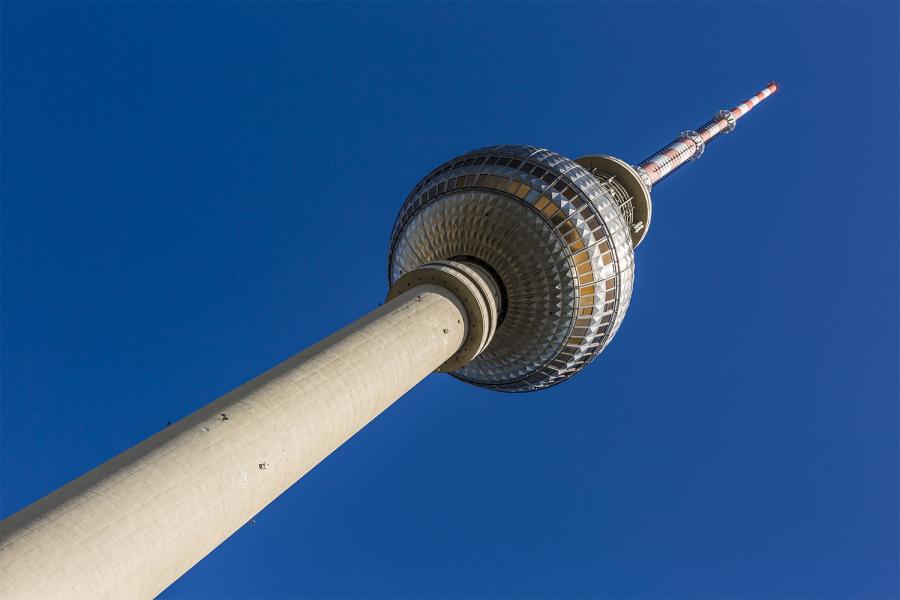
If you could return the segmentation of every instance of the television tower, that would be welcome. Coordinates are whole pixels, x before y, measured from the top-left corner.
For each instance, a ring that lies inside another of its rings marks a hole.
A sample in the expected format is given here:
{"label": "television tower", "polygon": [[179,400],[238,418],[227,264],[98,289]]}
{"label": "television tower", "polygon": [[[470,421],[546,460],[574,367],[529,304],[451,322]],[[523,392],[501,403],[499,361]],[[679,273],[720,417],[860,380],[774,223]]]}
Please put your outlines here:
{"label": "television tower", "polygon": [[733,130],[738,119],[778,89],[774,82],[731,111],[721,111],[696,131],[688,131],[636,166],[606,155],[587,156],[574,161],[546,149],[506,144],[473,151],[437,167],[418,183],[402,205],[391,235],[388,268],[390,288],[384,304],[336,333],[0,522],[0,598],[146,598],[160,593],[296,481],[432,371],[444,371],[478,386],[509,392],[533,391],[560,383],[581,370],[609,344],[623,320],[632,293],[635,249],[651,226],[651,188],[686,163],[699,157],[712,140]]}

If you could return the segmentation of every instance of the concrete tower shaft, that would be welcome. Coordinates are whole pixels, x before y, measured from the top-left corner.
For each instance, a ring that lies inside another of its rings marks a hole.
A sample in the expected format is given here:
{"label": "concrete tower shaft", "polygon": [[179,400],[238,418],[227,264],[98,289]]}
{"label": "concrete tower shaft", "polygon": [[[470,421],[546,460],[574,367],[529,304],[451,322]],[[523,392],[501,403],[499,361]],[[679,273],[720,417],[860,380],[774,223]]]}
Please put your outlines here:
{"label": "concrete tower shaft", "polygon": [[121,600],[156,596],[306,473],[433,370],[462,353],[471,355],[490,342],[497,320],[496,285],[483,270],[450,261],[412,273],[424,282],[392,291],[390,300],[373,312],[15,514],[0,523],[0,596],[3,600],[81,598]]}

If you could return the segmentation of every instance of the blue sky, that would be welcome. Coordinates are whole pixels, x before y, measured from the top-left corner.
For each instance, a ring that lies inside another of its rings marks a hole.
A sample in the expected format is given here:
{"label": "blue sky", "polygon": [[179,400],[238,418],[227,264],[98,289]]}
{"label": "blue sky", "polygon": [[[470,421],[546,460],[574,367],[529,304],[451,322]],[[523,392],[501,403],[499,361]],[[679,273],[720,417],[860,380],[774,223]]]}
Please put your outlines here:
{"label": "blue sky", "polygon": [[164,598],[531,597],[690,598],[884,598],[898,596],[898,12],[897,3],[595,4],[3,3],[2,12],[2,412],[0,514],[6,516],[377,306],[386,292],[386,254],[390,228],[405,195],[427,170],[464,151],[494,143],[528,143],[573,156],[605,152],[633,162],[776,79],[784,88],[739,123],[736,131],[654,190],[654,226],[637,253],[636,292],[622,330],[603,355],[575,379],[539,394],[494,394],[440,375],[429,377],[165,592]]}

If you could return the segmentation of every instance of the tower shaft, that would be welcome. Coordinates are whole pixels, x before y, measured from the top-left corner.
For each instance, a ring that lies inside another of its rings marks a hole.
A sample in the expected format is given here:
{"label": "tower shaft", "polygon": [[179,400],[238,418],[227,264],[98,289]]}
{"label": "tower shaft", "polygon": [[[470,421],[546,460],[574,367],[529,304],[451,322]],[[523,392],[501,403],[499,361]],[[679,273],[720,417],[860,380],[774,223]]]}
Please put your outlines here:
{"label": "tower shaft", "polygon": [[[473,325],[492,331],[495,324],[475,323],[465,298],[448,290],[448,286],[429,283],[411,288],[347,327],[22,510],[0,523],[0,598],[148,598],[156,596],[355,433],[466,344]],[[455,281],[476,289],[485,287],[477,274]]]}

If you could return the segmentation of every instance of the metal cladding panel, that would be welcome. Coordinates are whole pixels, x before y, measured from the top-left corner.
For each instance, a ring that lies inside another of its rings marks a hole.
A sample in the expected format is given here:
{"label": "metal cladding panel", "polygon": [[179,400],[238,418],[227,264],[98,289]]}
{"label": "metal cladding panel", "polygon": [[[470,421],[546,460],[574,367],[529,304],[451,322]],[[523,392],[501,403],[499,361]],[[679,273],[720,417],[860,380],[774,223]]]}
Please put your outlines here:
{"label": "metal cladding panel", "polygon": [[611,341],[625,314],[633,288],[634,259],[629,229],[612,190],[575,162],[551,151],[528,146],[504,145],[476,150],[445,163],[427,175],[410,193],[400,211],[392,233],[388,268],[390,284],[426,263],[465,256],[475,258],[492,268],[501,281],[506,293],[506,314],[491,343],[480,355],[452,375],[475,385],[510,392],[538,390],[558,383],[580,371]]}

